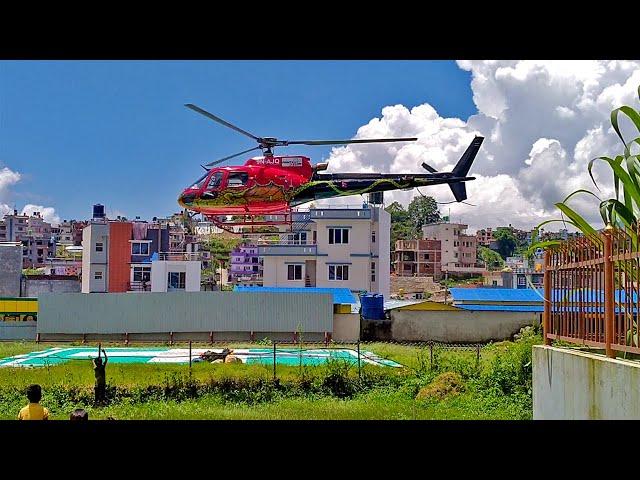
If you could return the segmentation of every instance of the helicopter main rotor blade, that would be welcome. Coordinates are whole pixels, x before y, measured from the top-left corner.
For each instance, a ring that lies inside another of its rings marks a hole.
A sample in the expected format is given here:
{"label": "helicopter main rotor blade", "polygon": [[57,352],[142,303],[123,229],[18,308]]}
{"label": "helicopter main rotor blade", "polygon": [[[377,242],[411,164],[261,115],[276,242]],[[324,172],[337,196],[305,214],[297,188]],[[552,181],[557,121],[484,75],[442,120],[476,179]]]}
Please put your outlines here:
{"label": "helicopter main rotor blade", "polygon": [[342,140],[326,140],[322,141],[318,140],[290,141],[283,142],[287,145],[299,144],[306,145],[334,145],[353,144],[376,143],[398,142],[405,141],[416,141],[418,138],[388,138],[386,139],[364,139]]}
{"label": "helicopter main rotor blade", "polygon": [[253,139],[260,142],[261,139],[246,131],[220,118],[193,104],[185,104],[186,107],[211,119],[221,124]]}
{"label": "helicopter main rotor blade", "polygon": [[206,164],[206,167],[211,167],[218,164],[228,160],[230,159],[255,150],[259,150],[261,148],[259,147],[253,147],[253,148],[234,154],[215,161]]}

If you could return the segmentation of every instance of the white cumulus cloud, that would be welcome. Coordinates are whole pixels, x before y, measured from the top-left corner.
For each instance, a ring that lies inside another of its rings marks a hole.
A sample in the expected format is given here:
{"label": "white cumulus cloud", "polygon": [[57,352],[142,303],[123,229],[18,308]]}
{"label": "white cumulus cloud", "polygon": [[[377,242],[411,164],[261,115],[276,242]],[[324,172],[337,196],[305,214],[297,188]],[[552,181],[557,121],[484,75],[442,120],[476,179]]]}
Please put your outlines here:
{"label": "white cumulus cloud", "polygon": [[[0,219],[6,214],[13,212],[13,208],[8,204],[11,203],[11,196],[10,187],[18,183],[22,177],[20,173],[12,170],[6,167],[0,168]],[[60,221],[60,217],[56,214],[54,207],[47,207],[39,205],[27,204],[21,209],[21,214],[32,214],[39,211],[41,215],[47,222],[57,225]]]}
{"label": "white cumulus cloud", "polygon": [[[602,191],[597,193],[587,171],[587,164],[594,157],[620,153],[621,144],[609,122],[609,111],[624,104],[638,107],[637,89],[640,84],[640,62],[633,61],[458,61],[459,67],[472,73],[471,89],[478,113],[466,119],[442,117],[429,103],[416,106],[395,105],[383,107],[380,118],[374,118],[358,129],[355,138],[415,136],[418,142],[391,144],[354,145],[334,149],[329,160],[329,170],[335,172],[425,172],[419,165],[425,161],[439,170],[450,171],[475,135],[483,135],[485,140],[470,172],[477,179],[467,183],[468,202],[476,206],[457,203],[442,206],[441,211],[450,211],[454,220],[466,223],[473,229],[511,224],[520,228],[531,228],[543,220],[560,217],[554,205],[576,189],[587,188],[606,198],[613,194],[610,174],[604,164],[596,163],[592,172]],[[599,222],[596,200],[589,196],[575,197],[574,205],[593,223]],[[424,188],[421,193],[434,196],[438,202],[450,202],[454,199],[447,186]],[[419,192],[385,193],[387,203],[396,200],[406,204]],[[632,132],[630,122],[621,121],[623,132]],[[351,203],[357,202],[356,197],[351,197]]]}

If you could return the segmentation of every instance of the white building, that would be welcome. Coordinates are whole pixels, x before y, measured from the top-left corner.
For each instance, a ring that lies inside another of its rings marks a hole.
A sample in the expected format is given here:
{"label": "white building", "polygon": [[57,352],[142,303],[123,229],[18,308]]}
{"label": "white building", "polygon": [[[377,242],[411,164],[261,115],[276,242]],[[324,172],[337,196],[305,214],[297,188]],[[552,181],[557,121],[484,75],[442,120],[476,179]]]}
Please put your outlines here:
{"label": "white building", "polygon": [[200,291],[201,287],[201,261],[179,260],[154,260],[151,264],[151,292],[190,291]]}
{"label": "white building", "polygon": [[268,287],[336,287],[348,288],[353,291],[365,291],[382,294],[388,299],[390,286],[390,215],[382,208],[365,205],[361,208],[313,208],[306,212],[294,213],[295,234],[283,235],[281,243],[266,245],[259,245],[259,255],[263,260],[263,286]]}

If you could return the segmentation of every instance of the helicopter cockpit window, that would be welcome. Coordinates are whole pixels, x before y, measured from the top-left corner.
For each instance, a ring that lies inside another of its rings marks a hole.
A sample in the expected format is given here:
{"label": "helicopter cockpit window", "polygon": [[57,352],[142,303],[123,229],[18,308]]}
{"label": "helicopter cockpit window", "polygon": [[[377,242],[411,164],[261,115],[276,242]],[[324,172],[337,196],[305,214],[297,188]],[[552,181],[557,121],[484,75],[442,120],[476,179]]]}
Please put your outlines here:
{"label": "helicopter cockpit window", "polygon": [[201,177],[190,187],[188,188],[193,189],[200,189],[202,186],[205,180],[208,175],[208,172]]}
{"label": "helicopter cockpit window", "polygon": [[246,185],[248,181],[248,173],[230,173],[228,180],[228,187],[241,187]]}
{"label": "helicopter cockpit window", "polygon": [[221,172],[217,172],[212,175],[207,188],[209,190],[214,190],[218,189],[222,181],[223,173]]}

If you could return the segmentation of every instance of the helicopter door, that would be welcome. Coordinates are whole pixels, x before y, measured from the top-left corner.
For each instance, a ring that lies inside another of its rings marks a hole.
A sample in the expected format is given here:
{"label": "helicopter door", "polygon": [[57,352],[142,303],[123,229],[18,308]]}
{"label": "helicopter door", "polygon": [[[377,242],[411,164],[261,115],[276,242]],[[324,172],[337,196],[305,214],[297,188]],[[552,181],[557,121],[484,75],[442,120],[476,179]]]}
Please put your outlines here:
{"label": "helicopter door", "polygon": [[202,196],[203,198],[210,197],[216,197],[216,192],[220,189],[223,182],[224,172],[219,171],[212,174],[208,181],[206,189]]}

